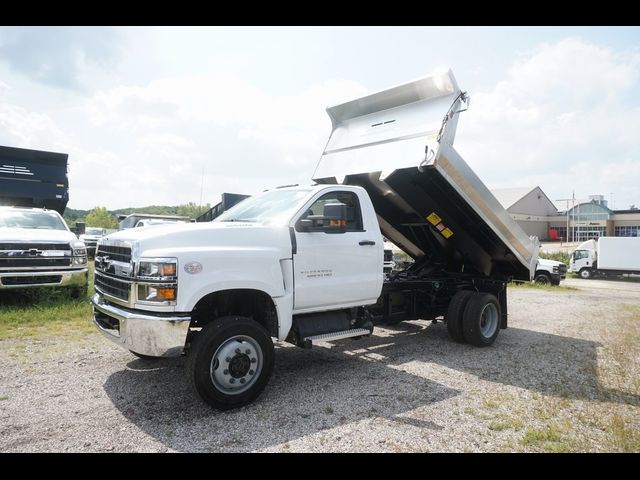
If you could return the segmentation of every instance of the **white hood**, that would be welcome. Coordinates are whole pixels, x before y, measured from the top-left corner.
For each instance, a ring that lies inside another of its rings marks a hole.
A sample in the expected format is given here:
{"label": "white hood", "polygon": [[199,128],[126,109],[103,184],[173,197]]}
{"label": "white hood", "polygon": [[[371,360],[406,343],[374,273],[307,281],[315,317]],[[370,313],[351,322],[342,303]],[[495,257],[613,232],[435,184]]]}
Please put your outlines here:
{"label": "white hood", "polygon": [[78,241],[76,235],[69,231],[65,230],[39,229],[21,228],[0,228],[0,241],[5,242],[71,242]]}
{"label": "white hood", "polygon": [[544,259],[540,258],[539,257],[538,262],[539,265],[543,265],[549,267],[558,266],[562,264],[562,262],[548,259]]}
{"label": "white hood", "polygon": [[182,252],[216,248],[229,249],[258,248],[269,248],[283,251],[281,258],[290,257],[291,253],[291,242],[288,227],[284,226],[276,227],[256,223],[234,222],[203,222],[201,223],[189,223],[161,225],[147,227],[126,229],[103,237],[99,240],[99,245],[107,244],[124,245],[137,245],[137,251],[144,256],[175,256]]}

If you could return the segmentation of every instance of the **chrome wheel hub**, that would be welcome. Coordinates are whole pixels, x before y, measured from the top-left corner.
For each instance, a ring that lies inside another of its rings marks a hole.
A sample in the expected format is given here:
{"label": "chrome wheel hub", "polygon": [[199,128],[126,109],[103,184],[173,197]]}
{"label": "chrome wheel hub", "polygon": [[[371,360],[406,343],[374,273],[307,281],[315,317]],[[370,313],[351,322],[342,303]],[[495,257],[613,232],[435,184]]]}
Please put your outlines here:
{"label": "chrome wheel hub", "polygon": [[236,335],[225,341],[216,351],[211,361],[210,372],[211,379],[215,387],[220,391],[227,394],[239,394],[245,392],[257,381],[263,365],[263,357],[262,350],[256,340],[248,336]]}

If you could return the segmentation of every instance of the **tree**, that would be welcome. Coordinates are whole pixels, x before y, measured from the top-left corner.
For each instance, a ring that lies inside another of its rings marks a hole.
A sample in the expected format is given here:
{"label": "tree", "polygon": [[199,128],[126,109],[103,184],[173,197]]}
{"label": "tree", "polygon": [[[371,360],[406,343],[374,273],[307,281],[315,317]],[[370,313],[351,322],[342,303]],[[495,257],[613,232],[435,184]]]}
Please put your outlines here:
{"label": "tree", "polygon": [[86,226],[90,227],[111,228],[109,229],[118,228],[118,223],[116,218],[112,214],[107,211],[106,207],[96,207],[88,213],[85,219]]}
{"label": "tree", "polygon": [[194,219],[210,209],[211,207],[209,203],[205,205],[200,206],[190,201],[188,204],[179,205],[176,209],[176,214],[179,215],[188,216]]}

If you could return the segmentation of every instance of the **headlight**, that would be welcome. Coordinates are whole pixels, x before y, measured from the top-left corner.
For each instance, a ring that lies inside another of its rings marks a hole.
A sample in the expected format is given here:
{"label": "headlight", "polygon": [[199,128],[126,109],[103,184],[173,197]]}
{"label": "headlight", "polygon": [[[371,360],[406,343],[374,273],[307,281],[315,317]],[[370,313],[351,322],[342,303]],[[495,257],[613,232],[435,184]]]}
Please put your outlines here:
{"label": "headlight", "polygon": [[161,259],[155,259],[141,260],[138,265],[137,278],[159,280],[174,280],[177,276],[177,259],[173,258],[163,258]]}
{"label": "headlight", "polygon": [[138,284],[138,300],[146,302],[172,302],[176,300],[177,294],[177,286],[150,285]]}
{"label": "headlight", "polygon": [[87,264],[87,251],[84,242],[74,242],[72,246],[73,265],[83,265]]}

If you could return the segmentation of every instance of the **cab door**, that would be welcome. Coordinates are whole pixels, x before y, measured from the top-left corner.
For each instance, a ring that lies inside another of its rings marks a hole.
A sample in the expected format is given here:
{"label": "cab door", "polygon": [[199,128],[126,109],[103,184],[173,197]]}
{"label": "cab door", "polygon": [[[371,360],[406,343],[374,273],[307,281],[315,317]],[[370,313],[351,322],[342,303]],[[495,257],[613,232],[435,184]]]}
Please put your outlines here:
{"label": "cab door", "polygon": [[[362,202],[355,191],[336,190],[321,194],[311,202],[309,207],[299,215],[294,226],[296,242],[296,252],[293,256],[295,290],[294,301],[294,313],[342,308],[375,303],[380,293],[383,277],[383,247],[382,238],[371,206],[369,214],[373,217],[368,225],[363,223]],[[324,205],[341,203],[346,205],[347,219],[345,232],[339,233],[328,233],[324,231],[304,231],[300,222],[310,216],[323,215]]]}

